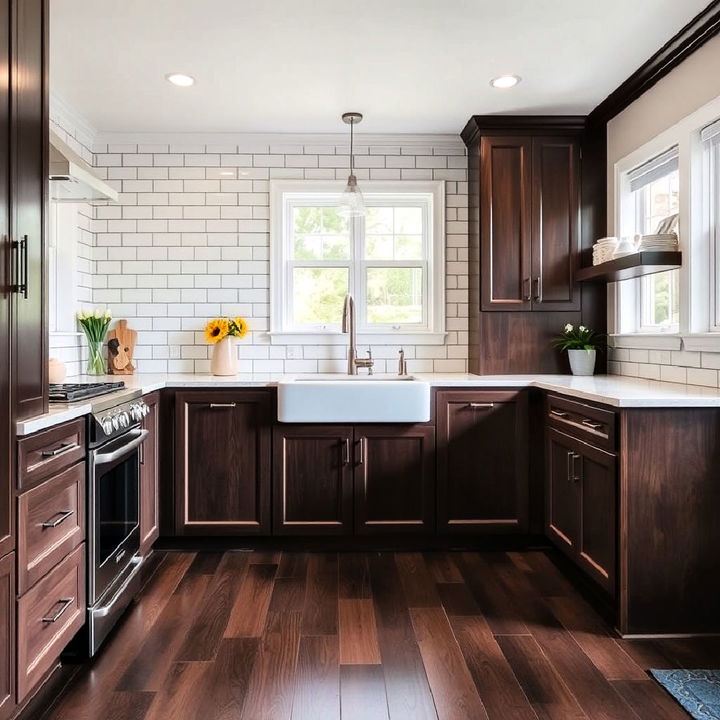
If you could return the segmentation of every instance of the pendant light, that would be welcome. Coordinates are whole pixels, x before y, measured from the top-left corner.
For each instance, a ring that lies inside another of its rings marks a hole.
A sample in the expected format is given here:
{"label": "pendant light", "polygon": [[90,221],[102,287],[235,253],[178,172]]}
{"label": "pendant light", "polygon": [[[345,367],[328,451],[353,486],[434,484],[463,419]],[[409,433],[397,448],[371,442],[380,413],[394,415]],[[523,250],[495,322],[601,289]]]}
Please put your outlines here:
{"label": "pendant light", "polygon": [[355,112],[349,112],[342,115],[343,122],[350,125],[350,156],[349,174],[347,184],[342,194],[339,212],[343,215],[349,217],[364,217],[366,213],[365,205],[362,193],[357,184],[357,179],[354,173],[353,140],[354,140],[354,125],[360,123],[363,118],[362,114]]}

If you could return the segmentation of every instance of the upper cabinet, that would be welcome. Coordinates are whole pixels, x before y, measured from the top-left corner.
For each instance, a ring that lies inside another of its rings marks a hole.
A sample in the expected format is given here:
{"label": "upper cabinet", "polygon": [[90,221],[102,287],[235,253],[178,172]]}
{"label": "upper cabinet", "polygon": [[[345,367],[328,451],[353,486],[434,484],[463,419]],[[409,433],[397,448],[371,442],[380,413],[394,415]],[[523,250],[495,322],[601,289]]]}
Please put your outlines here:
{"label": "upper cabinet", "polygon": [[571,136],[482,135],[474,151],[479,153],[480,284],[482,310],[522,311],[575,310],[580,309],[580,293],[574,278],[579,262],[579,140]]}
{"label": "upper cabinet", "polygon": [[47,410],[47,335],[45,275],[45,236],[48,183],[48,151],[47,0],[15,0],[11,4],[11,30],[13,34],[10,81],[11,108],[9,134],[10,160],[9,201],[10,291],[12,295],[11,329],[12,363],[14,402],[18,418],[31,416]]}

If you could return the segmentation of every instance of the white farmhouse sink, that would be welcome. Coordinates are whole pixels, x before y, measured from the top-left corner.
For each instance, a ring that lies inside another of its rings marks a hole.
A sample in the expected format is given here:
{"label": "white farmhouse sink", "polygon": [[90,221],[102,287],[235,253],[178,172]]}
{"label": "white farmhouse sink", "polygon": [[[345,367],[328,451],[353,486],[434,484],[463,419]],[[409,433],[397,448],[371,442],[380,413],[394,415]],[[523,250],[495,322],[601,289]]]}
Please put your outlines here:
{"label": "white farmhouse sink", "polygon": [[380,423],[427,422],[430,418],[430,388],[428,383],[420,381],[411,376],[375,375],[348,376],[344,375],[301,377],[281,381],[278,385],[278,421],[292,423],[363,423],[367,422]]}

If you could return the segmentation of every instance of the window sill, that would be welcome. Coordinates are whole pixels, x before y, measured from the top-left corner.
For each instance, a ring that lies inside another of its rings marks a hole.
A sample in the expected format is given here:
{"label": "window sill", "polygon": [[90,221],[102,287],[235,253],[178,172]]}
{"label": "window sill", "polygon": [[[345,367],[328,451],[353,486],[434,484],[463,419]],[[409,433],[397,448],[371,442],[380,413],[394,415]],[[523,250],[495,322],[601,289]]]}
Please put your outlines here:
{"label": "window sill", "polygon": [[610,335],[608,338],[608,346],[618,348],[642,349],[663,350],[681,350],[683,343],[683,336],[673,333],[635,333],[633,334],[624,334]]}
{"label": "window sill", "polygon": [[691,351],[720,352],[720,332],[713,332],[711,333],[697,333],[683,337],[683,349]]}
{"label": "window sill", "polygon": [[[390,332],[388,333],[357,333],[357,345],[444,345],[447,332]],[[348,345],[348,334],[330,331],[316,332],[295,332],[274,331],[267,333],[272,345]]]}

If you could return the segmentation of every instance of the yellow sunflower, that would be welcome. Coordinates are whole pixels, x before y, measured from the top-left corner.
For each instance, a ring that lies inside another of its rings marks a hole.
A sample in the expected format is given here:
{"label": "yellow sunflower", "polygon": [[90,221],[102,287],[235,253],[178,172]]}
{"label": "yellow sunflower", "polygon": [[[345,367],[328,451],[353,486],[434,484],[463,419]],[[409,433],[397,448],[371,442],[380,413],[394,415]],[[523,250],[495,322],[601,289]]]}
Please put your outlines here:
{"label": "yellow sunflower", "polygon": [[212,344],[215,344],[227,336],[229,329],[229,324],[227,320],[223,318],[218,318],[210,321],[205,328],[205,337],[207,341]]}
{"label": "yellow sunflower", "polygon": [[243,338],[247,334],[247,330],[248,330],[246,321],[242,317],[238,317],[234,319],[237,330],[236,336],[239,338]]}

